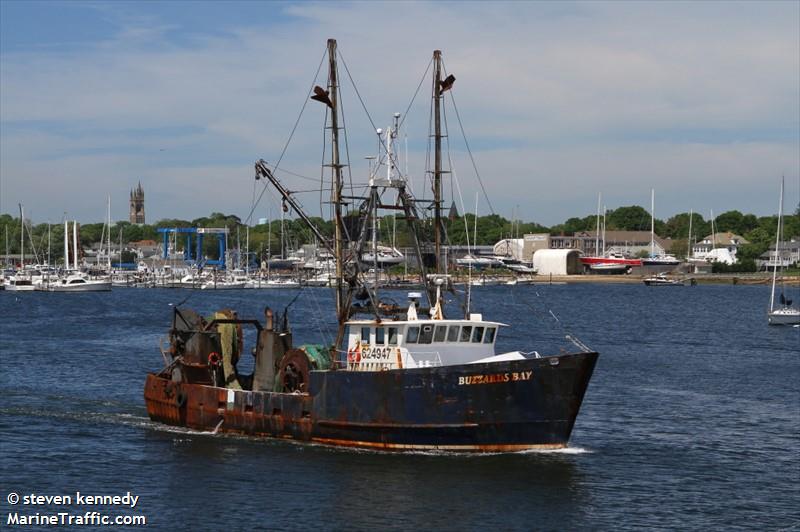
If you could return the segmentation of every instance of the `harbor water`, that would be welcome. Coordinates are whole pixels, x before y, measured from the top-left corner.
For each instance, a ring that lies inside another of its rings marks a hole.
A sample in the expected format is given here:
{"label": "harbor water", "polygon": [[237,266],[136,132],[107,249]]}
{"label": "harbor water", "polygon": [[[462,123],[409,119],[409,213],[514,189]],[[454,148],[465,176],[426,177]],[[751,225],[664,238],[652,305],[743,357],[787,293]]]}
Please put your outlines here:
{"label": "harbor water", "polygon": [[[63,507],[10,505],[7,494],[66,495],[80,493],[139,496],[137,507],[117,513],[145,515],[148,528],[176,530],[314,529],[329,530],[417,530],[744,529],[773,530],[800,529],[800,328],[767,326],[768,286],[646,287],[642,285],[582,284],[484,287],[473,289],[474,312],[509,325],[498,338],[498,351],[577,349],[563,338],[572,335],[601,354],[567,450],[481,455],[427,453],[391,454],[196,432],[165,427],[148,420],[142,395],[145,375],[164,366],[159,346],[170,325],[172,305],[182,303],[206,314],[221,308],[235,308],[241,317],[262,318],[265,305],[281,312],[290,302],[290,320],[296,343],[330,341],[334,326],[330,289],[307,289],[293,302],[298,290],[195,291],[156,289],[115,289],[110,293],[65,294],[0,292],[0,477],[3,526],[11,513],[55,513]],[[398,291],[384,294],[402,305],[406,294]]]}

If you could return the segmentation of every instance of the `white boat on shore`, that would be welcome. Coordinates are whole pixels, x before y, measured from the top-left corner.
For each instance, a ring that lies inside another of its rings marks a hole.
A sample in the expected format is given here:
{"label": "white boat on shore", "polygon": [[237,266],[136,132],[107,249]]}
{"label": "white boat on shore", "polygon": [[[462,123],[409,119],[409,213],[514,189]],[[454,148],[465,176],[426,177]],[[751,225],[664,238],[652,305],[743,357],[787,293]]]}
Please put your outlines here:
{"label": "white boat on shore", "polygon": [[484,257],[471,254],[468,254],[463,257],[455,260],[456,265],[460,267],[470,267],[478,269],[488,267],[494,267],[503,266],[502,262],[492,257]]}

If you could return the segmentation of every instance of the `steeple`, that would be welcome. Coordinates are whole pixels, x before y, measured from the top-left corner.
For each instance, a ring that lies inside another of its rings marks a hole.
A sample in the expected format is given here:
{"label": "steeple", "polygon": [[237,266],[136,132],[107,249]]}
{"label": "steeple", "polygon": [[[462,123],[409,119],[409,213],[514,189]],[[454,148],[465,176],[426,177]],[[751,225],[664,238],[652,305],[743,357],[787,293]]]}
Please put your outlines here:
{"label": "steeple", "polygon": [[129,219],[132,224],[145,224],[144,193],[144,191],[140,181],[137,187],[130,192],[130,212]]}

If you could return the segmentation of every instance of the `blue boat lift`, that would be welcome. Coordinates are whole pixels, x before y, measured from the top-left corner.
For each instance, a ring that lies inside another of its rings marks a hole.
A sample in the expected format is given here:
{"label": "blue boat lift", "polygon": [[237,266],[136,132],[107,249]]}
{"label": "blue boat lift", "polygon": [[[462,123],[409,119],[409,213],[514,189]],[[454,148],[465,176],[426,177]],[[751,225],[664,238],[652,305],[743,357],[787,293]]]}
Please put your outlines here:
{"label": "blue boat lift", "polygon": [[[170,235],[185,235],[184,259],[186,262],[195,264],[200,266],[207,265],[217,266],[221,269],[225,269],[226,245],[229,232],[229,228],[203,228],[196,227],[192,228],[158,228],[157,231],[163,234],[163,258],[167,260]],[[219,259],[207,259],[203,253],[204,236],[213,235],[217,237],[219,253]]]}

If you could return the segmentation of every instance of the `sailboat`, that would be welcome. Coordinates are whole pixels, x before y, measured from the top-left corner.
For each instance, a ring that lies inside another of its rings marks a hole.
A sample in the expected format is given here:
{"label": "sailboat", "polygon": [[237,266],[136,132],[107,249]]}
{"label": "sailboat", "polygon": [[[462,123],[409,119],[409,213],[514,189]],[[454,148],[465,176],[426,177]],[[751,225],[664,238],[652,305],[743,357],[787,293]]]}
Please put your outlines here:
{"label": "sailboat", "polygon": [[[329,65],[327,89],[315,86],[311,99],[326,106],[326,165],[332,181],[333,237],[324,235],[263,159],[255,163],[256,178],[271,184],[335,260],[336,337],[332,345],[296,344],[289,324],[288,309],[277,315],[267,307],[263,321],[239,318],[233,311],[221,311],[208,318],[187,308],[174,308],[165,368],[146,376],[144,395],[149,416],[153,421],[200,430],[236,433],[338,446],[396,451],[415,450],[486,452],[565,448],[599,355],[571,336],[566,336],[578,350],[543,356],[527,345],[497,354],[495,344],[505,325],[463,308],[464,316],[446,317],[444,293],[457,294],[448,274],[442,244],[445,239],[441,213],[442,148],[441,107],[445,93],[453,87],[455,76],[444,77],[440,51],[433,52],[434,166],[432,170],[433,201],[417,201],[410,192],[407,176],[391,177],[385,181],[371,175],[365,196],[360,197],[358,230],[348,234],[343,212],[354,198],[343,195],[343,163],[339,153],[339,90],[336,40],[330,39],[326,45]],[[377,284],[372,284],[359,259],[368,248],[369,222],[376,208],[403,210],[420,269],[421,292],[410,292],[407,306],[380,297]],[[252,352],[241,344],[243,326],[257,329],[253,374],[240,374],[235,365],[240,355]],[[422,204],[432,212],[433,242],[428,242],[421,221]],[[384,202],[384,195],[396,196],[396,202]]]}
{"label": "sailboat", "polygon": [[779,267],[783,269],[783,262],[780,249],[783,226],[783,205],[784,183],[782,179],[781,184],[778,220],[776,235],[775,258],[772,281],[770,304],[768,312],[768,323],[771,325],[793,325],[800,324],[800,309],[792,306],[792,300],[787,298],[784,293],[783,284],[781,282],[781,289],[778,301],[778,305],[776,307],[776,297],[777,274]]}
{"label": "sailboat", "polygon": [[24,241],[24,235],[26,228],[24,218],[24,210],[22,204],[19,204],[20,218],[20,267],[15,271],[14,275],[7,279],[4,289],[8,291],[33,291],[41,280],[38,270],[33,267],[25,268]]}
{"label": "sailboat", "polygon": [[110,277],[96,278],[91,278],[85,273],[81,271],[78,261],[78,238],[77,221],[73,221],[72,255],[74,262],[71,270],[69,262],[69,238],[68,223],[65,219],[64,253],[65,261],[65,269],[62,275],[55,280],[42,285],[41,289],[50,292],[69,292],[74,293],[106,291],[112,291],[112,282]]}
{"label": "sailboat", "polygon": [[650,256],[642,259],[642,264],[645,266],[661,266],[665,265],[674,266],[679,265],[680,261],[673,255],[664,253],[656,254],[655,249],[654,215],[654,189],[651,189],[651,231],[650,252]]}
{"label": "sailboat", "polygon": [[594,246],[595,255],[589,256],[581,256],[580,261],[584,268],[584,272],[591,272],[601,274],[619,274],[630,273],[633,267],[638,267],[642,265],[642,260],[625,256],[625,255],[617,251],[606,251],[605,246],[606,220],[605,222],[606,213],[604,208],[601,222],[601,194],[598,194],[598,199],[596,219],[595,248]]}

